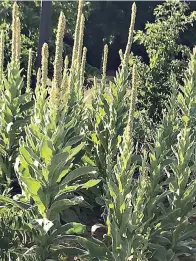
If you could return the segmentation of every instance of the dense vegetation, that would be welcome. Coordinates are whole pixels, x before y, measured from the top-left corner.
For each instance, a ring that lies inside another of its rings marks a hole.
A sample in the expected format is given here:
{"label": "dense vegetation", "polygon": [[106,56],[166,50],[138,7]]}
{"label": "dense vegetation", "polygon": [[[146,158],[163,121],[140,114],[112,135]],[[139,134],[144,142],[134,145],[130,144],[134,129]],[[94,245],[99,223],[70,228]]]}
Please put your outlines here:
{"label": "dense vegetation", "polygon": [[[65,260],[72,260],[78,256],[79,260],[124,261],[196,261],[195,220],[196,210],[195,206],[196,192],[195,170],[196,158],[195,128],[196,66],[196,49],[190,50],[176,43],[179,33],[185,29],[186,25],[194,21],[195,14],[186,15],[186,6],[178,2],[166,2],[155,10],[157,17],[154,24],[148,24],[145,33],[137,32],[135,39],[146,46],[150,60],[149,65],[144,65],[139,58],[131,53],[136,15],[136,4],[132,4],[132,12],[126,48],[119,53],[121,62],[114,80],[108,83],[106,75],[109,50],[108,45],[104,45],[101,81],[94,77],[91,100],[85,95],[84,78],[87,50],[83,45],[83,40],[85,20],[83,12],[84,3],[79,0],[72,54],[66,53],[64,58],[63,42],[66,25],[65,15],[61,11],[57,27],[52,79],[49,73],[49,48],[47,43],[43,44],[41,66],[37,73],[35,90],[31,90],[31,81],[34,65],[33,50],[28,49],[28,64],[21,58],[23,49],[21,38],[21,30],[19,6],[14,2],[12,14],[12,31],[11,42],[7,44],[5,31],[1,31],[0,42],[0,218],[0,260],[34,260],[38,261]],[[23,65],[26,69],[26,76],[23,75]],[[160,27],[162,34],[155,34]],[[182,58],[177,57],[179,53],[183,54]],[[11,56],[7,60],[8,52]]]}

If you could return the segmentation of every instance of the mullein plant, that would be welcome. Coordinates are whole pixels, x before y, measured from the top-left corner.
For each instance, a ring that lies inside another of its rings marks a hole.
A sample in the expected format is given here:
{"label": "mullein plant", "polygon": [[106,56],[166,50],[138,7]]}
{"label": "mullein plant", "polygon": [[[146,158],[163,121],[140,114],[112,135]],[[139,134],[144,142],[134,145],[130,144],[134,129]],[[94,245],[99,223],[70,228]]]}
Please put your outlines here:
{"label": "mullein plant", "polygon": [[[29,222],[27,231],[32,227],[36,228],[37,234],[35,234],[34,241],[27,251],[24,246],[22,253],[17,253],[26,257],[32,254],[36,254],[38,260],[45,260],[49,258],[58,258],[60,254],[69,255],[80,255],[86,253],[84,250],[69,246],[68,242],[63,242],[61,238],[66,234],[84,232],[85,226],[79,223],[69,223],[62,226],[60,222],[60,215],[64,209],[65,216],[69,208],[80,204],[87,207],[89,205],[79,193],[80,189],[85,190],[97,185],[100,181],[97,177],[97,172],[96,167],[88,166],[81,161],[81,157],[78,157],[85,144],[82,140],[83,135],[76,135],[81,132],[76,129],[78,119],[75,114],[74,110],[70,109],[70,102],[72,93],[71,86],[67,85],[67,91],[65,88],[66,79],[70,80],[73,75],[66,75],[67,65],[67,57],[65,63],[64,74],[62,68],[63,38],[65,27],[65,15],[61,13],[59,19],[56,42],[56,52],[54,64],[54,75],[51,88],[49,90],[49,98],[46,86],[48,74],[48,45],[44,44],[42,48],[42,66],[38,71],[37,80],[37,84],[35,92],[35,103],[29,125],[25,127],[25,137],[20,140],[19,155],[16,160],[15,168],[20,185],[23,193],[12,200],[2,196],[0,201],[9,203],[20,208],[24,208],[32,212],[32,218]],[[83,66],[85,58],[83,57],[81,63]],[[78,79],[82,76],[78,71]],[[62,90],[66,91],[67,98]]]}
{"label": "mullein plant", "polygon": [[[185,80],[185,84],[184,86],[180,86],[180,91],[177,97],[178,104],[180,113],[180,115],[183,121],[187,122],[188,126],[191,130],[192,136],[192,140],[195,140],[196,135],[195,128],[195,111],[196,105],[195,101],[196,93],[196,81],[195,79],[196,75],[195,73],[196,69],[196,65],[195,61],[196,57],[196,50],[194,47],[193,51],[193,55],[192,53],[191,58],[188,70],[185,76],[186,76]],[[193,174],[191,178],[195,178],[195,174]],[[195,159],[193,153],[193,163]]]}
{"label": "mullein plant", "polygon": [[138,183],[133,176],[137,166],[135,161],[132,158],[134,150],[133,149],[133,125],[136,102],[137,90],[138,86],[136,66],[134,64],[132,79],[132,89],[128,114],[127,124],[123,131],[123,135],[118,135],[118,150],[116,163],[113,159],[113,154],[107,154],[107,158],[106,175],[103,187],[103,198],[105,202],[107,215],[106,220],[107,233],[104,237],[103,242],[93,238],[88,241],[78,237],[71,237],[72,240],[77,240],[82,246],[87,248],[89,252],[88,254],[90,259],[96,258],[100,260],[117,261],[138,260],[145,260],[145,253],[148,246],[148,241],[150,230],[145,228],[145,224],[141,224],[142,212],[145,207],[146,196],[147,178],[146,167],[144,163],[141,168],[142,176]]}
{"label": "mullein plant", "polygon": [[[107,210],[107,217],[106,221],[107,229],[107,234],[106,239],[111,240],[111,250],[115,261],[116,260],[131,260],[139,255],[145,260],[145,258],[142,254],[146,247],[146,238],[148,238],[148,230],[145,235],[142,235],[142,229],[135,224],[131,224],[130,219],[138,207],[142,213],[143,206],[140,201],[140,197],[135,203],[134,210],[132,204],[136,191],[133,190],[137,183],[134,181],[133,176],[136,166],[132,161],[133,145],[133,124],[136,101],[137,89],[138,87],[136,66],[134,64],[132,74],[132,90],[127,125],[124,129],[123,136],[118,136],[119,142],[119,150],[116,163],[113,162],[112,157],[108,154],[107,167],[107,175],[106,184],[104,185],[105,199]],[[141,197],[145,197],[145,182],[146,176],[143,172],[142,181],[142,186],[138,186],[138,193]],[[134,245],[136,241],[138,245],[136,250]]]}
{"label": "mullein plant", "polygon": [[195,104],[196,90],[196,65],[195,61],[196,57],[196,48],[194,48],[191,57],[189,64],[188,70],[185,76],[185,81],[183,86],[180,86],[180,91],[177,97],[177,102],[180,110],[180,114],[182,118],[182,120],[186,122],[193,133],[193,139],[195,139],[195,110],[196,102]]}
{"label": "mullein plant", "polygon": [[[7,194],[13,196],[19,191],[15,191],[18,181],[17,183],[14,167],[15,160],[18,155],[19,141],[20,137],[25,135],[24,132],[25,125],[29,123],[31,108],[33,104],[30,87],[28,93],[26,90],[25,82],[21,76],[20,61],[20,25],[18,5],[14,2],[13,10],[12,33],[12,55],[11,60],[6,69],[4,66],[4,32],[1,30],[0,45],[0,95],[1,97],[0,122],[0,187],[1,199],[7,199],[3,196]],[[27,241],[32,242],[29,235],[30,231],[26,233],[25,230],[27,214],[22,210],[18,212],[20,206],[16,204],[16,208],[10,205],[9,202],[10,198],[7,198],[8,205],[1,204],[0,219],[1,236],[0,239],[0,253],[2,260],[8,260],[8,257],[13,260],[17,260],[17,255],[14,254],[15,249],[18,249],[21,241],[25,245]],[[29,79],[31,77],[29,69]]]}
{"label": "mullein plant", "polygon": [[[162,135],[158,134],[155,140],[155,144],[154,153],[150,152],[150,163],[149,167],[152,172],[149,183],[151,187],[149,196],[148,211],[149,216],[153,215],[152,209],[159,208],[158,215],[154,213],[153,223],[151,222],[152,229],[150,235],[150,242],[149,247],[153,260],[181,260],[182,257],[186,260],[195,260],[196,247],[194,239],[196,228],[193,222],[196,211],[195,207],[196,189],[196,185],[195,181],[192,177],[195,173],[195,138],[193,122],[194,122],[194,102],[195,96],[194,92],[196,75],[196,67],[195,49],[194,49],[184,83],[184,87],[179,88],[183,91],[179,93],[176,91],[173,97],[176,103],[171,106],[170,111],[166,116],[158,133],[162,133]],[[157,193],[157,205],[153,200]],[[175,123],[175,117],[179,120]],[[164,201],[163,199],[161,195],[164,195]],[[174,106],[177,109],[173,110]],[[171,113],[172,111],[176,114]]]}
{"label": "mullein plant", "polygon": [[127,91],[130,84],[129,79],[129,71],[128,66],[129,58],[133,37],[133,33],[136,15],[136,7],[135,2],[132,6],[132,12],[130,25],[127,44],[125,52],[122,56],[122,62],[120,67],[116,74],[115,78],[114,83],[110,82],[108,88],[106,88],[106,73],[107,67],[108,47],[109,46],[105,45],[103,55],[103,63],[102,80],[100,86],[95,79],[94,87],[95,91],[94,96],[92,102],[92,106],[89,110],[90,118],[89,116],[88,126],[89,134],[87,131],[89,143],[89,148],[88,153],[90,158],[94,160],[99,169],[100,175],[104,178],[106,178],[107,160],[106,162],[107,155],[113,154],[113,160],[116,161],[116,157],[118,150],[118,136],[123,134],[123,130],[126,124],[128,118],[127,116],[129,108],[129,97],[127,97]]}
{"label": "mullein plant", "polygon": [[[65,57],[64,62],[64,66],[62,80],[60,89],[60,100],[61,98],[67,109],[66,114],[66,120],[73,121],[73,125],[69,133],[71,135],[82,135],[86,143],[84,134],[89,131],[85,127],[88,116],[86,112],[86,108],[84,98],[84,77],[86,62],[87,48],[83,46],[83,39],[85,23],[85,18],[82,12],[83,8],[83,1],[81,0],[78,3],[78,12],[75,31],[74,36],[74,43],[72,57],[71,61],[68,60],[68,56]],[[87,145],[77,154],[77,159],[80,158],[84,165],[88,165],[95,166],[92,161],[87,155],[86,151]],[[87,198],[89,203],[94,199],[94,190],[97,195],[97,188],[94,188],[87,191],[84,190],[79,193]],[[75,207],[74,211],[79,208]],[[93,195],[91,194],[93,191]]]}
{"label": "mullein plant", "polygon": [[119,150],[116,163],[115,163],[110,155],[108,155],[107,166],[107,175],[106,184],[104,184],[104,197],[107,210],[107,216],[106,220],[107,230],[107,235],[105,235],[105,241],[108,248],[108,243],[111,243],[110,250],[113,256],[113,260],[147,260],[146,256],[146,252],[148,245],[148,240],[150,232],[150,229],[145,227],[148,222],[140,222],[143,217],[143,212],[146,206],[146,191],[148,184],[145,160],[140,167],[140,177],[138,181],[134,178],[135,171],[138,166],[133,158],[134,154],[133,137],[133,127],[138,85],[138,74],[135,64],[132,71],[132,89],[127,124],[123,131],[123,135],[118,137],[119,142],[118,146]]}
{"label": "mullein plant", "polygon": [[86,61],[86,55],[87,51],[86,47],[83,47],[83,40],[85,20],[84,16],[82,12],[83,8],[83,0],[78,0],[78,12],[75,31],[74,38],[74,43],[72,57],[71,61],[68,60],[68,56],[65,57],[64,62],[64,66],[62,75],[61,79],[59,97],[67,109],[67,119],[70,118],[70,120],[77,119],[74,126],[72,130],[73,134],[79,135],[84,125],[84,117],[85,119],[84,110],[84,104],[83,100],[84,96],[84,91],[83,87],[84,81],[84,76]]}
{"label": "mullein plant", "polygon": [[28,123],[30,111],[29,110],[32,105],[31,96],[31,92],[25,92],[25,84],[23,79],[21,75],[20,66],[20,50],[21,46],[20,33],[20,25],[19,12],[17,3],[14,3],[12,17],[13,15],[12,26],[12,55],[11,60],[7,67],[7,71],[5,74],[4,65],[4,31],[1,32],[0,45],[0,95],[1,99],[0,120],[0,173],[1,187],[0,191],[3,192],[5,183],[10,186],[11,182],[15,176],[14,170],[13,166],[18,152],[19,140],[20,136],[24,134],[24,126]]}

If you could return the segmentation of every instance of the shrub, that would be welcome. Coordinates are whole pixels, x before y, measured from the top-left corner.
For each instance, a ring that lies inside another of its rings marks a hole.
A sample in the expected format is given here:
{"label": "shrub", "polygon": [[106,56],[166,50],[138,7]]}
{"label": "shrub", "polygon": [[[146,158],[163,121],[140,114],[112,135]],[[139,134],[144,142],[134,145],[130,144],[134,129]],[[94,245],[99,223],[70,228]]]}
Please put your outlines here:
{"label": "shrub", "polygon": [[158,6],[154,9],[155,23],[147,23],[145,27],[145,31],[137,31],[134,40],[137,43],[144,46],[149,60],[147,65],[137,58],[140,74],[141,90],[139,93],[139,100],[140,106],[147,110],[151,118],[156,121],[161,119],[162,111],[164,108],[170,95],[172,83],[170,80],[170,75],[174,73],[179,83],[181,83],[185,71],[190,57],[190,49],[186,46],[181,44],[179,40],[180,34],[195,22],[195,12],[190,13],[188,9],[188,5],[179,1],[168,1]]}

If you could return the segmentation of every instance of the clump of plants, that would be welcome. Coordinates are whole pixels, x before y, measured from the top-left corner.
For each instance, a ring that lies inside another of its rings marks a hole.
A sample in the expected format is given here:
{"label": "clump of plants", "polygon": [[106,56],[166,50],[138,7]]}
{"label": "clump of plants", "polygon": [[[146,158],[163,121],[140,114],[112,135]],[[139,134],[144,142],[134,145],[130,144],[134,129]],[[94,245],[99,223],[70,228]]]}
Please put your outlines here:
{"label": "clump of plants", "polygon": [[[78,256],[81,260],[124,261],[166,261],[195,260],[196,249],[194,237],[196,229],[194,224],[196,191],[195,174],[195,133],[194,124],[195,120],[196,68],[196,49],[193,50],[184,82],[180,87],[174,74],[171,76],[172,90],[162,121],[142,143],[139,136],[135,139],[137,129],[135,119],[140,120],[137,105],[137,94],[140,87],[140,73],[135,62],[130,73],[130,57],[136,14],[136,4],[133,5],[127,44],[125,52],[121,54],[121,64],[116,74],[115,80],[106,85],[106,74],[108,51],[108,45],[104,47],[103,65],[101,83],[94,77],[92,106],[86,106],[84,96],[83,84],[87,49],[83,45],[84,17],[82,12],[83,2],[79,0],[72,60],[68,62],[68,56],[63,62],[63,37],[66,25],[66,19],[63,13],[60,14],[56,38],[56,52],[54,62],[54,72],[51,86],[47,86],[49,50],[46,42],[42,48],[42,62],[37,74],[37,84],[34,94],[30,89],[30,83],[32,67],[32,52],[29,50],[29,58],[27,82],[21,77],[20,58],[20,23],[18,6],[14,2],[13,11],[12,60],[5,70],[3,61],[4,49],[3,33],[1,34],[0,55],[0,93],[1,97],[0,132],[0,176],[1,180],[0,211],[0,248],[1,260],[67,260]],[[101,220],[93,222],[90,234],[84,223],[75,220],[74,213],[80,216],[85,211],[92,212],[99,206]],[[20,191],[13,194],[10,190],[13,179],[18,183]],[[101,235],[97,233],[100,229],[104,231]]]}

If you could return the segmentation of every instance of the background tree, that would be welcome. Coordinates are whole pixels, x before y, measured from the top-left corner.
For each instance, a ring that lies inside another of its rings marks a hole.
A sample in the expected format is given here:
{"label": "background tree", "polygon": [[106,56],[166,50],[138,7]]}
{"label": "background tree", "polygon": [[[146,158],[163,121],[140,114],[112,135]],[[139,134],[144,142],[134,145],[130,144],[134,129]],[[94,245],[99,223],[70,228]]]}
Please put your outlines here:
{"label": "background tree", "polygon": [[41,63],[41,51],[42,47],[45,42],[48,43],[50,35],[51,18],[52,10],[52,1],[41,1],[41,7],[40,18],[39,35],[39,39],[37,55],[36,66],[37,70],[40,67]]}
{"label": "background tree", "polygon": [[150,116],[155,122],[160,119],[163,109],[170,94],[171,88],[171,73],[175,74],[178,82],[181,83],[190,55],[190,49],[188,46],[184,45],[181,37],[182,33],[188,29],[195,22],[196,16],[196,12],[191,12],[187,4],[179,2],[168,1],[158,6],[154,9],[155,23],[147,23],[144,31],[138,30],[135,36],[135,42],[144,47],[147,55],[147,62],[137,56],[138,65],[140,69],[141,90],[140,93],[140,106],[143,108],[148,110]]}

